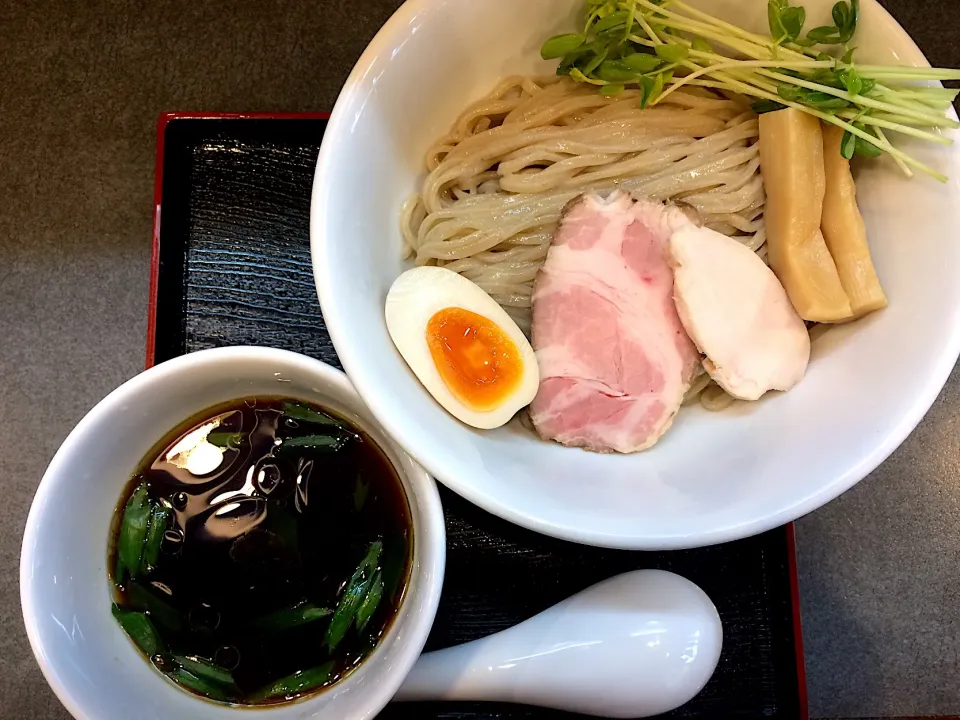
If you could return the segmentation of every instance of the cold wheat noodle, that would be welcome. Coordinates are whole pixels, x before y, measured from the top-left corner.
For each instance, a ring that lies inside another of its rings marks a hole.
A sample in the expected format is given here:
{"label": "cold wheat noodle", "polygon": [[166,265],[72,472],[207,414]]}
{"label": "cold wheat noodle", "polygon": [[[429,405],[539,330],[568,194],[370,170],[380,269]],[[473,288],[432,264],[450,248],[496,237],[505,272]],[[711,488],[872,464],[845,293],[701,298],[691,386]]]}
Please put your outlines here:
{"label": "cold wheat noodle", "polygon": [[[708,227],[738,239],[752,249],[765,254],[763,217],[764,195],[759,166],[758,121],[747,102],[735,96],[722,96],[701,88],[688,88],[672,93],[654,107],[641,110],[639,90],[627,90],[614,97],[605,97],[593,87],[564,78],[515,77],[507,78],[487,96],[469,106],[456,121],[450,133],[438,139],[427,153],[427,175],[420,192],[404,205],[401,220],[406,256],[414,256],[417,265],[441,265],[467,277],[489,293],[529,335],[532,288],[564,206],[587,189],[602,193],[620,189],[636,195],[681,205]],[[703,374],[691,389],[687,401],[699,400],[709,409],[721,409],[732,400]]]}

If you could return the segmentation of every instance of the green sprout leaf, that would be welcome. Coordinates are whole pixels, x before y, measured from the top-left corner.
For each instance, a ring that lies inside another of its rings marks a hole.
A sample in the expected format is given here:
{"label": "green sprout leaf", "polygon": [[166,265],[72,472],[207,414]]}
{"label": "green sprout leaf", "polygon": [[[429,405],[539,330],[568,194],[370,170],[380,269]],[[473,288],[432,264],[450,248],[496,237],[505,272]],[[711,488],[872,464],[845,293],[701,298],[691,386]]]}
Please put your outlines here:
{"label": "green sprout leaf", "polygon": [[595,23],[592,29],[595,33],[600,34],[612,31],[620,31],[626,24],[630,15],[629,11],[625,10],[621,10],[607,15]]}
{"label": "green sprout leaf", "polygon": [[628,38],[632,30],[636,17],[636,5],[635,0],[629,0],[629,4],[628,15],[624,31],[624,39]]}
{"label": "green sprout leaf", "polygon": [[652,90],[648,98],[648,103],[654,103],[661,96],[664,86],[666,73],[661,73],[656,76],[654,81]]}
{"label": "green sprout leaf", "polygon": [[582,69],[582,71],[585,76],[589,76],[602,64],[609,54],[609,48],[604,48],[601,52],[595,55]]}
{"label": "green sprout leaf", "polygon": [[788,40],[792,41],[799,37],[802,32],[803,26],[805,23],[805,8],[801,7],[788,7],[782,14],[782,21],[787,33]]}
{"label": "green sprout leaf", "polygon": [[657,56],[668,63],[678,63],[689,57],[689,50],[686,46],[678,44],[671,43],[656,46],[655,51]]}
{"label": "green sprout leaf", "polygon": [[692,50],[707,53],[713,53],[714,50],[710,42],[700,37],[695,37],[692,42]]}
{"label": "green sprout leaf", "polygon": [[848,160],[852,158],[856,149],[856,143],[857,137],[848,131],[845,131],[841,141],[840,150],[842,157]]}
{"label": "green sprout leaf", "polygon": [[863,82],[857,73],[851,69],[843,72],[842,77],[847,91],[853,96],[859,95],[863,88]]}
{"label": "green sprout leaf", "polygon": [[848,100],[825,93],[807,90],[800,94],[799,101],[806,105],[819,110],[828,111],[835,111],[851,106]]}
{"label": "green sprout leaf", "polygon": [[788,6],[787,0],[768,0],[768,5],[767,9],[769,30],[771,35],[774,39],[779,41],[787,35],[786,29],[783,24],[782,15],[783,10]]}
{"label": "green sprout leaf", "polygon": [[849,4],[842,0],[833,6],[833,17],[839,30],[840,42],[846,44],[852,39],[856,31],[859,19],[859,0],[850,0]]}
{"label": "green sprout leaf", "polygon": [[821,26],[812,29],[807,34],[807,40],[812,44],[825,44],[829,45],[836,44],[840,41],[840,36],[837,27],[833,26]]}
{"label": "green sprout leaf", "polygon": [[796,102],[800,99],[801,94],[803,90],[798,86],[787,83],[778,83],[777,90],[778,96],[787,101]]}
{"label": "green sprout leaf", "polygon": [[831,69],[819,69],[812,75],[811,80],[819,84],[824,85],[838,89],[845,89],[845,83],[838,71]]}
{"label": "green sprout leaf", "polygon": [[[862,110],[877,114],[875,122],[890,130],[937,142],[943,140],[930,129],[960,125],[944,115],[955,96],[946,97],[944,89],[924,84],[929,81],[960,80],[960,70],[869,66],[853,69],[855,35],[859,22],[860,0],[830,0],[831,14],[827,24],[805,31],[806,13],[799,0],[767,0],[767,18],[772,41],[744,32],[670,0],[587,0],[583,32],[556,36],[544,42],[543,57],[559,58],[556,74],[572,76],[573,80],[598,86],[596,91],[610,98],[619,95],[626,88],[639,87],[641,109],[656,104],[672,77],[663,66],[683,65],[682,73],[693,71],[706,79],[692,83],[751,97],[753,109],[760,114],[793,106],[819,117],[843,111],[844,121]],[[907,174],[913,167],[943,182],[946,176],[895,146],[890,146],[878,132],[876,146],[860,137],[846,138],[844,153],[863,155],[890,154]],[[831,52],[805,51],[802,57],[779,52],[779,46],[823,47]],[[723,59],[722,67],[715,47],[729,46],[736,54]],[[772,97],[767,79],[771,76],[784,81]],[[740,60],[764,62],[761,68],[753,62],[739,66]],[[670,12],[659,11],[656,6],[671,6]]]}
{"label": "green sprout leaf", "polygon": [[654,85],[654,79],[649,76],[642,76],[640,85],[641,95],[640,105],[641,109],[646,108],[652,96]]}
{"label": "green sprout leaf", "polygon": [[880,156],[883,154],[883,150],[863,139],[857,136],[856,141],[856,154],[863,157],[870,158],[875,158]]}
{"label": "green sprout leaf", "polygon": [[574,67],[569,70],[570,77],[579,82],[589,82],[589,80],[586,76],[579,68]]}
{"label": "green sprout leaf", "polygon": [[622,58],[620,61],[624,66],[638,73],[650,73],[662,64],[662,60],[658,57],[654,55],[643,53],[633,53]]}
{"label": "green sprout leaf", "polygon": [[547,40],[541,48],[541,57],[545,60],[561,58],[569,54],[580,47],[586,42],[586,38],[583,34],[577,33],[568,33],[555,36]]}
{"label": "green sprout leaf", "polygon": [[571,70],[575,68],[577,63],[592,52],[588,47],[584,47],[574,51],[563,57],[557,68],[556,73],[559,76],[571,74]]}
{"label": "green sprout leaf", "polygon": [[832,9],[832,18],[837,28],[843,28],[847,26],[849,19],[850,8],[845,1],[841,0],[834,5]]}
{"label": "green sprout leaf", "polygon": [[789,83],[779,83],[777,89],[779,97],[788,102],[801,103],[810,107],[825,111],[834,111],[848,107],[852,104],[846,99],[822,92],[809,90]]}
{"label": "green sprout leaf", "polygon": [[780,103],[766,99],[759,99],[761,100],[754,101],[751,106],[753,111],[758,114],[762,114],[770,112],[775,112],[786,108],[786,106]]}
{"label": "green sprout leaf", "polygon": [[804,7],[790,7],[788,0],[768,0],[768,19],[771,35],[777,43],[792,42],[800,37],[806,17]]}
{"label": "green sprout leaf", "polygon": [[608,60],[601,64],[597,69],[595,74],[598,79],[613,83],[623,83],[635,81],[641,73],[627,66],[623,60]]}

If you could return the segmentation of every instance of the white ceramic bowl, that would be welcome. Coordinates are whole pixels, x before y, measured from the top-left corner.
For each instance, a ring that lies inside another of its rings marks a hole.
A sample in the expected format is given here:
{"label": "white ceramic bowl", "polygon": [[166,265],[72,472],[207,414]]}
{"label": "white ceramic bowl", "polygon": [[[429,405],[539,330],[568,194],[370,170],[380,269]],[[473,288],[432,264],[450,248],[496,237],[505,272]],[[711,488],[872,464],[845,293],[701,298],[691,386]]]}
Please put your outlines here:
{"label": "white ceramic bowl", "polygon": [[[864,166],[857,183],[878,271],[889,297],[891,307],[858,323],[833,330],[816,346],[807,377],[795,390],[714,415],[696,408],[682,411],[673,429],[652,450],[632,456],[601,456],[544,442],[513,425],[493,432],[474,431],[453,419],[427,394],[393,348],[384,323],[384,300],[391,283],[407,267],[400,259],[399,209],[424,176],[424,154],[432,139],[445,132],[463,107],[510,73],[551,73],[555,65],[539,60],[538,47],[547,36],[571,30],[582,0],[408,0],[375,38],[348,79],[326,131],[314,182],[311,229],[314,270],[324,316],[338,354],[357,390],[389,433],[443,483],[482,507],[509,520],[548,534],[596,545],[639,549],[680,548],[726,541],[763,531],[808,513],[850,488],[883,461],[918,423],[942,387],[960,351],[960,155],[956,149],[910,143],[910,150],[953,178],[946,186],[924,177],[906,180],[887,160]],[[919,49],[875,0],[862,0],[858,61],[925,65]],[[689,0],[703,9],[756,31],[765,31],[765,3],[760,0]],[[826,23],[833,0],[805,0],[809,28]]]}
{"label": "white ceramic bowl", "polygon": [[[371,718],[391,699],[420,653],[435,616],[444,571],[445,540],[442,510],[434,481],[383,432],[342,373],[318,361],[286,351],[238,347],[196,352],[162,364],[132,379],[99,403],[68,436],[44,475],[28,517],[22,549],[20,582],[23,615],[31,645],[47,680],[67,709],[79,720],[227,720],[241,716],[261,720]],[[111,615],[111,596],[106,566],[110,522],[121,492],[146,453],[168,431],[204,409],[235,398],[258,394],[291,396],[331,407],[358,423],[382,447],[399,472],[410,505],[415,553],[407,590],[397,617],[374,653],[353,673],[327,690],[297,702],[254,709],[217,705],[185,692],[168,681],[142,657]]]}

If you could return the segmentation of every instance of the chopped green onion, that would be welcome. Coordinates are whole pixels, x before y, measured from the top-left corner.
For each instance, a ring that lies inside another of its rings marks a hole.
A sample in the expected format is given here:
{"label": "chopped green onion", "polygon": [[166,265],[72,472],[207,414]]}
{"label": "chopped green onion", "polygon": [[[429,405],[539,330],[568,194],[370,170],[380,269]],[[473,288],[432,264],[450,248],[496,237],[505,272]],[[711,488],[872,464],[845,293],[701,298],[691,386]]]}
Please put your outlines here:
{"label": "chopped green onion", "polygon": [[174,655],[173,658],[181,667],[196,677],[210,681],[221,685],[230,686],[234,686],[235,682],[231,673],[225,669],[208,660],[194,656],[186,656]]}
{"label": "chopped green onion", "polygon": [[385,539],[382,567],[385,594],[389,601],[394,601],[404,571],[407,567],[408,551],[406,540],[403,536],[396,536]]}
{"label": "chopped green onion", "polygon": [[297,672],[276,681],[268,686],[253,694],[251,699],[262,700],[278,697],[291,697],[321,686],[329,680],[335,664],[331,661],[317,667]]}
{"label": "chopped green onion", "polygon": [[176,683],[192,690],[210,699],[223,702],[228,701],[228,696],[220,686],[196,675],[182,667],[177,667],[166,674]]}
{"label": "chopped green onion", "polygon": [[326,643],[329,649],[333,651],[346,634],[350,627],[354,622],[357,611],[364,599],[372,583],[375,570],[379,561],[383,546],[382,541],[375,541],[370,547],[351,577],[341,597],[326,633]]}
{"label": "chopped green onion", "polygon": [[158,503],[153,508],[150,514],[148,527],[145,537],[140,565],[140,573],[145,574],[154,568],[158,563],[163,536],[168,527],[171,509]]}
{"label": "chopped green onion", "polygon": [[160,598],[138,582],[131,581],[128,590],[128,595],[131,603],[135,609],[145,612],[156,623],[175,632],[180,632],[182,628],[182,620],[177,610],[165,600]]}
{"label": "chopped green onion", "polygon": [[309,435],[305,436],[293,437],[284,439],[279,447],[280,450],[291,448],[304,448],[316,450],[331,451],[339,450],[343,444],[343,440],[342,436],[324,435]]}
{"label": "chopped green onion", "polygon": [[358,472],[355,482],[354,499],[353,497],[355,511],[360,512],[365,504],[369,490],[369,484],[362,479],[362,475]]}
{"label": "chopped green onion", "polygon": [[123,611],[115,603],[112,607],[112,613],[126,633],[148,658],[163,650],[164,646],[162,640],[148,617],[142,612]]}
{"label": "chopped green onion", "polygon": [[333,611],[327,608],[318,607],[310,603],[305,603],[279,610],[256,621],[253,625],[262,630],[280,631],[306,624],[331,615]]}
{"label": "chopped green onion", "polygon": [[381,600],[384,586],[381,572],[377,571],[370,587],[365,597],[357,610],[356,625],[358,631],[362,632],[375,612]]}
{"label": "chopped green onion", "polygon": [[283,412],[286,417],[296,420],[314,424],[337,427],[339,428],[343,427],[343,423],[334,417],[324,412],[317,410],[299,402],[291,401],[285,401],[283,404]]}
{"label": "chopped green onion", "polygon": [[126,576],[137,577],[140,572],[144,541],[146,535],[151,507],[149,502],[146,482],[141,482],[130,497],[124,510],[119,536],[117,554],[117,568],[115,580],[118,584],[122,584]]}

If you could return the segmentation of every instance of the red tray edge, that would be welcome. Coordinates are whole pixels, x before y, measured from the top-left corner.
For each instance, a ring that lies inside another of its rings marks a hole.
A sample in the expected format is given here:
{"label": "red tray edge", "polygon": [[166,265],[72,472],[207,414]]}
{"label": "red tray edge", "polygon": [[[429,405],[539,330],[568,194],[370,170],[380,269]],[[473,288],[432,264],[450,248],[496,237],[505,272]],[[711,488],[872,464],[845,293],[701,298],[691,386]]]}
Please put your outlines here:
{"label": "red tray edge", "polygon": [[809,719],[809,711],[802,627],[795,533],[795,525],[791,521],[786,527],[788,551],[789,574],[792,600],[798,687],[798,693],[801,719],[805,720]]}
{"label": "red tray edge", "polygon": [[[244,113],[190,112],[165,112],[158,117],[153,212],[153,229],[146,341],[145,368],[153,367],[155,360],[156,316],[159,270],[159,261],[164,149],[166,128],[170,122],[179,119],[269,119],[273,120],[288,119],[329,119],[331,113],[274,113],[266,112]],[[793,610],[793,618],[797,664],[797,674],[799,702],[802,720],[808,720],[809,714],[800,606],[799,585],[797,568],[794,524],[790,523],[786,526],[789,570]]]}

